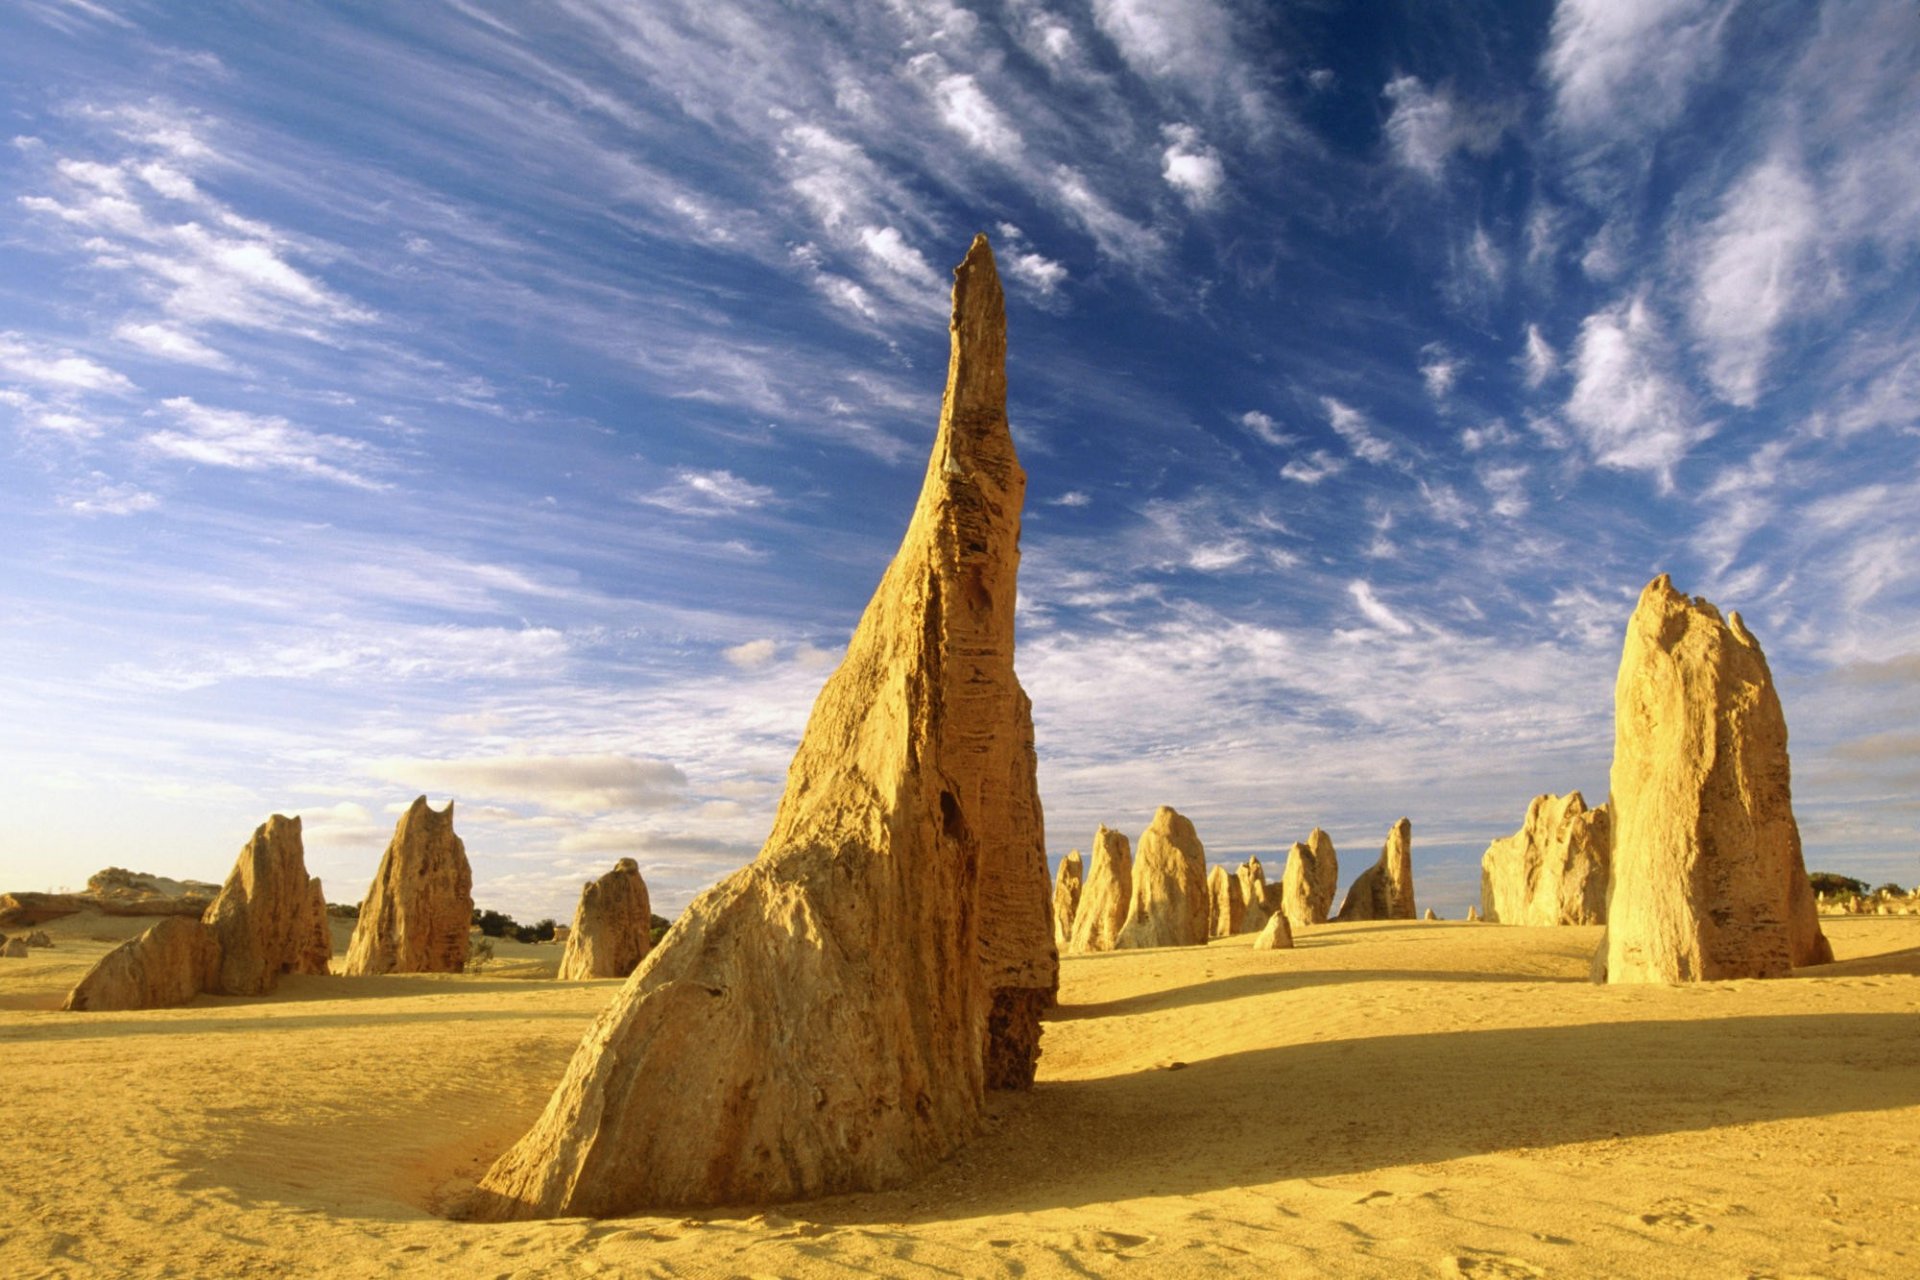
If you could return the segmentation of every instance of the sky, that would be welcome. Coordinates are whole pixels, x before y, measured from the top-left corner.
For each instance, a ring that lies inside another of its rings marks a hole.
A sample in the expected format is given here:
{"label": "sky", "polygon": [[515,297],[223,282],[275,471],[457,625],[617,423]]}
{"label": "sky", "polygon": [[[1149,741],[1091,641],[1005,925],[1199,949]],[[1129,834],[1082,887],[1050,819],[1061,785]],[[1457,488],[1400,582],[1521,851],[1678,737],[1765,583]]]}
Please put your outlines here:
{"label": "sky", "polygon": [[1085,847],[1100,822],[1136,835],[1161,803],[1191,816],[1214,862],[1278,857],[1317,824],[1333,835],[1346,884],[1409,815],[1420,904],[1457,917],[1477,895],[1479,855],[1543,792],[1606,795],[1619,645],[1637,593],[1657,573],[1744,616],[1770,656],[1792,735],[1795,805],[1810,867],[1912,885],[1920,872],[1920,17],[1911,0],[1602,0],[1460,5],[1204,0],[570,0],[380,4],[10,0],[0,24],[0,888],[76,887],[104,864],[217,881],[270,811],[303,816],[308,864],[336,902],[361,898],[398,814],[416,794],[455,800],[481,906],[568,919],[582,881],[633,855],[665,915],[757,852],[808,711],[906,526],[939,411],[951,266],[986,231],[1009,292],[1009,412],[1028,476],[1016,665],[1033,701],[1050,856]]}

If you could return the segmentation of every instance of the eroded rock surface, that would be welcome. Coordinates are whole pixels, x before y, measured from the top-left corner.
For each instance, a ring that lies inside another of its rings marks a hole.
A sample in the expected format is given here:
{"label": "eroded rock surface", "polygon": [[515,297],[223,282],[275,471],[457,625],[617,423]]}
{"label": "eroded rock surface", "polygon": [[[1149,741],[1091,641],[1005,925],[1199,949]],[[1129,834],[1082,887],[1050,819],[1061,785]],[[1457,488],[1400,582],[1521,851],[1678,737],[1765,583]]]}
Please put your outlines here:
{"label": "eroded rock surface", "polygon": [[622,857],[608,873],[584,885],[567,937],[558,976],[562,980],[628,977],[644,958],[651,947],[651,910],[649,893],[635,859]]}
{"label": "eroded rock surface", "polygon": [[1406,919],[1417,919],[1411,867],[1411,823],[1404,816],[1391,829],[1378,861],[1359,876],[1350,888],[1338,915],[1340,921]]}
{"label": "eroded rock surface", "polygon": [[896,1185],[924,1172],[978,1132],[992,1062],[1032,1065],[1038,1012],[1057,982],[1029,706],[1012,669],[1018,540],[1025,483],[1005,417],[1005,311],[991,252],[982,236],[956,271],[948,387],[920,498],[903,542],[816,704],[794,759],[773,830],[756,861],[698,897],[590,1030],[538,1123],[486,1173],[469,1211],[486,1219],[619,1214],[646,1207],[760,1203]]}
{"label": "eroded rock surface", "polygon": [[1333,896],[1340,888],[1340,858],[1333,850],[1333,838],[1316,826],[1304,841],[1296,842],[1287,852],[1287,866],[1280,876],[1280,909],[1287,914],[1287,923],[1297,928],[1326,923],[1328,914],[1333,910]]}
{"label": "eroded rock surface", "polygon": [[1052,906],[1056,947],[1063,952],[1068,950],[1084,886],[1084,873],[1083,858],[1079,850],[1072,850],[1062,860],[1054,887]]}
{"label": "eroded rock surface", "polygon": [[[214,902],[206,910],[204,921],[213,937],[218,956],[215,981],[208,990],[230,995],[262,995],[274,991],[282,974],[299,972],[325,972],[324,965],[314,969],[310,956],[315,940],[315,884],[306,873],[300,818],[274,814],[254,832]],[[324,925],[324,900],[318,904],[318,920]]]}
{"label": "eroded rock surface", "polygon": [[1482,859],[1481,913],[1488,922],[1538,926],[1605,924],[1611,838],[1610,815],[1606,804],[1589,809],[1578,790],[1561,797],[1549,794],[1533,798],[1519,832],[1491,843]]}
{"label": "eroded rock surface", "polygon": [[1262,950],[1283,949],[1290,949],[1294,947],[1294,941],[1287,917],[1282,909],[1271,914],[1266,924],[1256,938],[1253,948]]}
{"label": "eroded rock surface", "polygon": [[1072,954],[1114,950],[1126,919],[1132,891],[1132,856],[1130,842],[1125,835],[1102,825],[1097,830],[1075,921],[1073,936],[1068,949]]}
{"label": "eroded rock surface", "polygon": [[1122,948],[1204,945],[1209,934],[1209,902],[1204,848],[1191,821],[1168,806],[1160,806],[1136,845],[1128,915],[1115,946]]}
{"label": "eroded rock surface", "polygon": [[1268,903],[1270,896],[1264,873],[1264,869],[1256,855],[1251,857],[1237,869],[1235,876],[1243,904],[1240,932],[1258,933],[1264,927],[1270,914]]}
{"label": "eroded rock surface", "polygon": [[103,956],[71,991],[63,1005],[65,1011],[113,1011],[161,1008],[185,1003],[216,984],[220,958],[213,931],[200,920],[170,916]]}
{"label": "eroded rock surface", "polygon": [[1663,574],[1647,585],[1627,626],[1615,693],[1615,744],[1611,773],[1613,845],[1606,939],[1596,965],[1610,982],[1670,982],[1785,976],[1793,967],[1829,962],[1833,956],[1820,927],[1793,814],[1786,724],[1766,659],[1737,612],[1724,619],[1712,603],[1680,594]]}
{"label": "eroded rock surface", "polygon": [[342,973],[353,975],[404,973],[462,972],[467,962],[473,909],[471,872],[463,842],[454,830],[454,805],[451,800],[443,811],[434,811],[422,794],[401,817],[361,907]]}
{"label": "eroded rock surface", "polygon": [[1214,866],[1208,871],[1207,881],[1209,900],[1209,935],[1214,938],[1230,936],[1242,932],[1247,903],[1243,900],[1239,876],[1230,874],[1223,866]]}

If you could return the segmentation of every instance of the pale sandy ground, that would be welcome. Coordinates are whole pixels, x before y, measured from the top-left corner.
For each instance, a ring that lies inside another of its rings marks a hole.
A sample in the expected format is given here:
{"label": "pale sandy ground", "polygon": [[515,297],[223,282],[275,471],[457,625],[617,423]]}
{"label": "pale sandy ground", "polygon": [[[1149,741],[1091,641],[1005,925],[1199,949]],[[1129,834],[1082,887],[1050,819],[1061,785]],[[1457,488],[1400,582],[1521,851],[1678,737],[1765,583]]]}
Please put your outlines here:
{"label": "pale sandy ground", "polygon": [[1582,981],[1598,930],[1405,923],[1314,928],[1293,952],[1255,953],[1243,938],[1194,949],[1068,959],[1036,1091],[995,1101],[991,1131],[920,1186],[769,1211],[476,1227],[434,1215],[534,1118],[588,1021],[619,984],[548,982],[559,948],[502,944],[497,976],[291,979],[277,996],[137,1014],[62,1015],[50,1008],[91,960],[142,923],[82,917],[48,926],[59,948],[0,963],[0,1068],[7,1128],[0,1192],[0,1274],[7,1276],[455,1275],[912,1276],[1456,1275],[1489,1276],[1920,1276],[1920,917],[1826,920],[1840,963],[1790,980],[1676,988],[1595,988]]}

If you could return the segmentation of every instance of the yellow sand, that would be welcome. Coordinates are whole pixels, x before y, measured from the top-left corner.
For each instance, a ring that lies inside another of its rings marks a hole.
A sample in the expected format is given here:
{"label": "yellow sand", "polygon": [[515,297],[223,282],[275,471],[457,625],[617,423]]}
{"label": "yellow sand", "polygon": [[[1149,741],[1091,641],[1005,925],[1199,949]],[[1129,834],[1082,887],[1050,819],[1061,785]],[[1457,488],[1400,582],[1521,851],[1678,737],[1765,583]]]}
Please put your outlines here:
{"label": "yellow sand", "polygon": [[1920,918],[1826,919],[1840,963],[1787,981],[1599,989],[1582,981],[1598,930],[1399,923],[1303,928],[1295,951],[1255,952],[1244,938],[1192,949],[1070,958],[1035,1092],[996,1100],[990,1132],[914,1188],[755,1212],[474,1227],[434,1215],[534,1118],[588,1021],[619,984],[547,982],[561,949],[500,944],[496,971],[476,977],[294,978],[266,1000],[203,998],[182,1010],[66,1015],[50,1009],[93,958],[146,923],[84,916],[46,926],[58,948],[0,963],[0,1052],[9,1156],[0,1184],[0,1275],[39,1276],[387,1275],[938,1276],[1427,1275],[1920,1275]]}

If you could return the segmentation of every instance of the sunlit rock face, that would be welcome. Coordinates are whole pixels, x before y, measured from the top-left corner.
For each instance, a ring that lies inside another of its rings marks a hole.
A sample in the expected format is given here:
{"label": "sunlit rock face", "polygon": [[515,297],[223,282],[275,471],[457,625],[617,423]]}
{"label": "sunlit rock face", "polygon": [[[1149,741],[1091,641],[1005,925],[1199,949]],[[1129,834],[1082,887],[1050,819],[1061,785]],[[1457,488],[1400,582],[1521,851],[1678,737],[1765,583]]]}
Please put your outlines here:
{"label": "sunlit rock face", "polygon": [[756,861],[698,897],[588,1033],[537,1125],[485,1175],[470,1211],[487,1219],[619,1214],[646,1207],[760,1203],[896,1185],[921,1174],[978,1132],[989,1081],[1031,1076],[1042,1010],[1058,980],[1029,705],[1013,671],[1018,540],[1025,481],[1006,421],[1004,303],[991,251],[982,236],[955,273],[948,386],[931,458],[910,524],[838,667],[819,696],[793,762],[772,832]]}
{"label": "sunlit rock face", "polygon": [[651,946],[651,909],[649,892],[634,858],[621,858],[610,872],[585,884],[570,927],[557,977],[562,980],[628,977],[645,957]]}
{"label": "sunlit rock face", "polygon": [[1297,842],[1290,848],[1282,879],[1282,910],[1286,913],[1290,925],[1296,928],[1325,923],[1329,917],[1337,890],[1338,858],[1332,842],[1325,830],[1315,827],[1305,842]]}
{"label": "sunlit rock face", "polygon": [[1117,948],[1205,945],[1209,931],[1209,905],[1204,848],[1191,821],[1169,807],[1161,806],[1136,844],[1132,890],[1127,919],[1116,942]]}
{"label": "sunlit rock face", "polygon": [[1230,936],[1243,931],[1247,903],[1243,900],[1239,876],[1231,874],[1221,865],[1209,869],[1207,880],[1209,900],[1209,935],[1214,938]]}
{"label": "sunlit rock face", "polygon": [[463,842],[454,831],[454,803],[437,812],[420,795],[399,820],[360,911],[343,970],[347,974],[461,972],[466,965],[473,910],[472,877]]}
{"label": "sunlit rock face", "polygon": [[1338,916],[1340,921],[1407,919],[1417,919],[1411,864],[1411,823],[1404,816],[1391,828],[1378,862],[1357,877],[1344,900]]}
{"label": "sunlit rock face", "polygon": [[1075,954],[1113,950],[1126,920],[1131,899],[1133,862],[1130,842],[1125,835],[1101,825],[1096,832],[1068,951]]}
{"label": "sunlit rock face", "polygon": [[1610,778],[1613,833],[1607,933],[1594,975],[1611,982],[1671,982],[1785,976],[1794,967],[1830,961],[1832,953],[1820,929],[1792,809],[1787,729],[1764,653],[1737,613],[1724,619],[1712,603],[1680,594],[1663,574],[1647,585],[1627,626],[1615,693],[1615,748]]}
{"label": "sunlit rock face", "polygon": [[1563,797],[1547,794],[1533,798],[1519,832],[1491,843],[1482,859],[1481,911],[1486,921],[1520,925],[1584,925],[1605,923],[1611,840],[1610,812],[1606,804],[1589,809],[1580,792],[1574,790]]}
{"label": "sunlit rock face", "polygon": [[1063,953],[1068,949],[1084,885],[1084,861],[1080,850],[1072,850],[1062,860],[1055,882],[1052,904],[1056,948]]}
{"label": "sunlit rock face", "polygon": [[1235,871],[1234,877],[1237,882],[1243,906],[1239,931],[1257,933],[1264,928],[1268,918],[1269,887],[1266,882],[1264,868],[1256,856],[1252,856]]}

